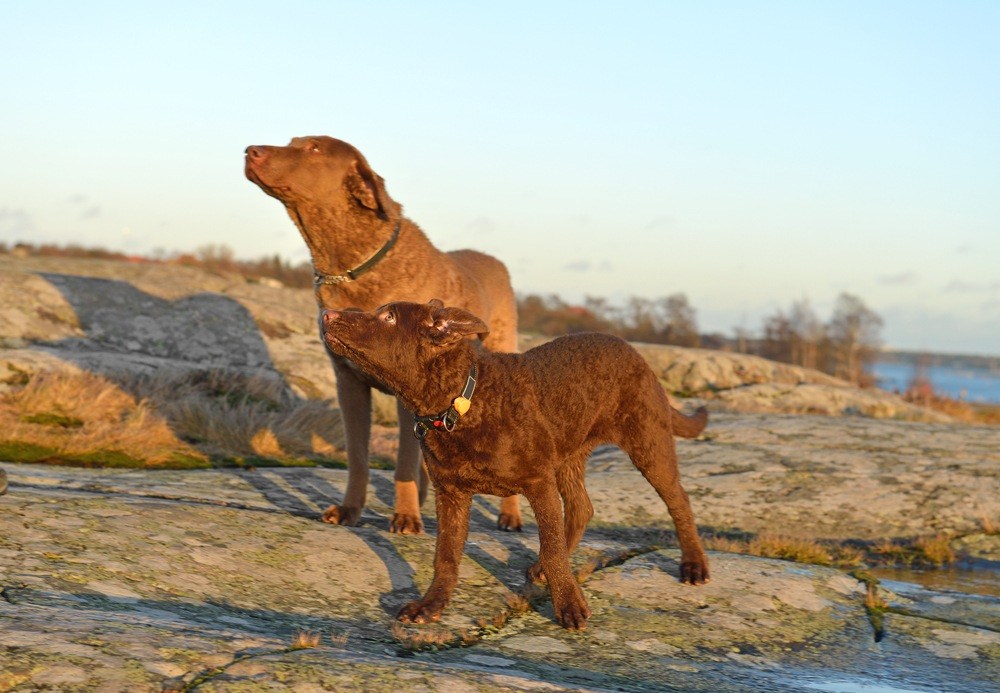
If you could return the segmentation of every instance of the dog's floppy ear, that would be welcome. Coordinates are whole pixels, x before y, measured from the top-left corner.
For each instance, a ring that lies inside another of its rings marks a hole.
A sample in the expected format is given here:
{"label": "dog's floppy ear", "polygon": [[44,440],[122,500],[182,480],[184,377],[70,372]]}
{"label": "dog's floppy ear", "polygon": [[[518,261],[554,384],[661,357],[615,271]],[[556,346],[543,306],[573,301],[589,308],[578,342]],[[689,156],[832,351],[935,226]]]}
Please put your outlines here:
{"label": "dog's floppy ear", "polygon": [[389,212],[395,208],[385,189],[383,178],[374,172],[363,158],[358,158],[353,163],[346,179],[346,186],[351,195],[363,206],[375,212],[382,219],[387,221],[390,217]]}
{"label": "dog's floppy ear", "polygon": [[442,346],[450,345],[470,336],[478,335],[481,340],[489,333],[489,328],[483,321],[468,311],[453,307],[436,307],[432,310],[431,317],[433,323],[430,329],[431,340],[436,344]]}

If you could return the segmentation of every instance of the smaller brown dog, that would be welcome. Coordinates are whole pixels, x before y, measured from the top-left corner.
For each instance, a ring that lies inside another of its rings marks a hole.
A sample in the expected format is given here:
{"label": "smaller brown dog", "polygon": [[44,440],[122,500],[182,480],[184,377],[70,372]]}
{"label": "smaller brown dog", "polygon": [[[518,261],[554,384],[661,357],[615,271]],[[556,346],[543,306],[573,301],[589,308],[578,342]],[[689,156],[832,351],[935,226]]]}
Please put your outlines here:
{"label": "smaller brown dog", "polygon": [[675,525],[681,549],[680,581],[701,585],[710,578],[707,558],[699,538],[688,499],[680,483],[673,436],[695,437],[704,429],[708,414],[703,408],[690,418],[673,409],[653,372],[639,354],[623,340],[608,335],[586,334],[563,337],[520,354],[492,353],[477,348],[468,337],[484,337],[488,326],[470,312],[434,301],[427,304],[392,302],[373,311],[324,311],[323,336],[331,351],[349,358],[365,372],[391,387],[406,407],[417,414],[414,432],[421,440],[429,473],[435,488],[439,527],[432,583],[423,598],[405,605],[396,618],[402,622],[425,623],[438,620],[454,589],[468,529],[472,494],[525,495],[535,513],[540,539],[540,561],[529,569],[529,578],[547,578],[558,623],[569,629],[583,629],[591,612],[571,572],[569,558],[594,512],[583,482],[586,458],[597,444],[608,442],[622,447],[664,501]]}

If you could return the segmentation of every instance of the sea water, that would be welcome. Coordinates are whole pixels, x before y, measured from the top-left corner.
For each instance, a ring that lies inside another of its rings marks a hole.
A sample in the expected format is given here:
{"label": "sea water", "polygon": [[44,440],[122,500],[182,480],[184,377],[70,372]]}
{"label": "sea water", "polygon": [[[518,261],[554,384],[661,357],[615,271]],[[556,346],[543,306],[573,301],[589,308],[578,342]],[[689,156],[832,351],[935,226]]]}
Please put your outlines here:
{"label": "sea water", "polygon": [[[958,368],[946,366],[931,366],[921,370],[922,374],[929,378],[935,393],[970,402],[1000,404],[1000,373],[983,368]],[[876,362],[870,369],[875,377],[879,388],[889,391],[905,392],[917,372],[914,366],[908,364]]]}

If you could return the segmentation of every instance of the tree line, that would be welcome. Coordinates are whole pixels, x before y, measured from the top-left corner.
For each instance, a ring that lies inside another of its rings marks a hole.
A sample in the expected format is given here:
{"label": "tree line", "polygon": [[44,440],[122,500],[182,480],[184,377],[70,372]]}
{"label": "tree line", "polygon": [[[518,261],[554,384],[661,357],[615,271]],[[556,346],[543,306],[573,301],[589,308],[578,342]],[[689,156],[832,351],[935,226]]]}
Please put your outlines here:
{"label": "tree line", "polygon": [[860,385],[874,384],[868,369],[880,352],[882,319],[857,296],[844,292],[836,299],[831,316],[824,323],[805,300],[793,302],[787,310],[780,309],[764,318],[757,333],[738,326],[730,337],[720,333],[702,334],[698,328],[695,310],[682,292],[657,299],[631,297],[624,305],[616,306],[602,298],[586,297],[582,304],[569,304],[554,294],[546,295],[530,294],[518,296],[519,330],[550,336],[590,331],[611,333],[631,341],[726,350],[757,355],[774,360],[819,370]]}

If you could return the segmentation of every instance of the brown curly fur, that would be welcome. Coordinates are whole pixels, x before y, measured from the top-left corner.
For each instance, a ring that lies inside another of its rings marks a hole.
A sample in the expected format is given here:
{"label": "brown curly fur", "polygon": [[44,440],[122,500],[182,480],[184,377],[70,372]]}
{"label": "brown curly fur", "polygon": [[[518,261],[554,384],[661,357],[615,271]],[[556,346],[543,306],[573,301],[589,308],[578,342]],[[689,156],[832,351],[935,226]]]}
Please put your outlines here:
{"label": "brown curly fur", "polygon": [[436,492],[439,529],[432,584],[423,598],[406,605],[398,615],[400,621],[422,623],[438,620],[454,589],[467,532],[472,494],[525,495],[535,513],[540,539],[540,561],[529,570],[529,577],[548,579],[558,622],[568,629],[583,629],[591,612],[570,570],[569,557],[594,512],[584,484],[585,461],[595,445],[608,442],[620,446],[663,499],[674,522],[681,549],[680,580],[699,585],[709,580],[708,564],[678,472],[673,436],[696,437],[708,421],[704,408],[689,418],[672,407],[651,368],[633,348],[619,338],[598,333],[566,336],[520,354],[487,353],[466,338],[485,335],[488,325],[467,311],[433,301],[428,304],[393,302],[370,313],[329,311],[322,316],[327,347],[357,363],[361,369],[388,384],[407,407],[424,417],[447,410],[456,396],[462,392],[473,362],[478,368],[478,381],[470,408],[451,431],[430,430],[423,441],[425,459]]}
{"label": "brown curly fur", "polygon": [[[316,287],[318,309],[372,309],[390,300],[426,301],[438,296],[485,317],[492,331],[484,345],[491,350],[517,352],[517,324],[516,303],[507,270],[498,259],[469,249],[445,253],[436,249],[417,225],[402,215],[402,207],[388,196],[383,180],[354,146],[327,136],[293,138],[287,146],[251,146],[246,149],[245,175],[266,193],[281,201],[309,247],[316,272],[336,276],[365,262],[390,239],[397,222],[401,231],[395,245],[373,269],[351,282]],[[343,503],[329,506],[321,519],[338,524],[357,525],[365,503],[368,483],[368,451],[371,421],[371,387],[386,390],[381,383],[358,372],[349,361],[332,355],[347,444],[349,479]],[[396,471],[396,501],[390,528],[393,532],[416,533],[423,531],[419,508],[426,491],[426,475],[421,473],[419,450],[410,433],[413,415],[398,406],[401,436]],[[504,498],[497,524],[501,529],[520,530],[521,520],[517,497]]]}

